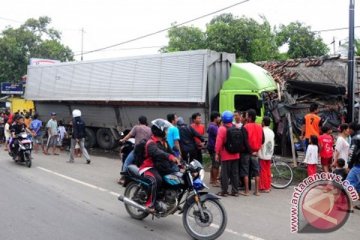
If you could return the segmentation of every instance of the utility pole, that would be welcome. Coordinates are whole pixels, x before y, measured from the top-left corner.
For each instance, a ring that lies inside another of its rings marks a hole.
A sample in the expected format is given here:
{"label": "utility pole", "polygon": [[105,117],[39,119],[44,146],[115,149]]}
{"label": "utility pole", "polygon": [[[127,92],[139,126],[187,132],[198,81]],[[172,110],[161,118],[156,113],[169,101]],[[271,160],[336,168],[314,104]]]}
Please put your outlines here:
{"label": "utility pole", "polygon": [[84,38],[84,28],[82,28],[81,31],[81,61],[83,61],[83,52]]}
{"label": "utility pole", "polygon": [[347,122],[351,123],[354,119],[354,62],[355,64],[354,57],[354,21],[355,15],[354,17],[355,0],[350,0],[349,11],[349,38],[348,59],[348,99],[347,118]]}

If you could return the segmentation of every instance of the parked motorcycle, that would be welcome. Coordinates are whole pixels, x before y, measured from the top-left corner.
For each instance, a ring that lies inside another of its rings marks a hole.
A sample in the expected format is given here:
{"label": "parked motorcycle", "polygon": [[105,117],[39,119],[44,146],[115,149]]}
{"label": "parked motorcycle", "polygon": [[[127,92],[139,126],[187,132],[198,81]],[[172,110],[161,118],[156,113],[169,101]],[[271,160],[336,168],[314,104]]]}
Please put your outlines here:
{"label": "parked motorcycle", "polygon": [[[18,134],[15,139],[13,139],[11,148],[12,150],[10,154],[15,162],[19,163],[23,163],[28,167],[30,168],[32,164],[31,155],[33,147],[32,141],[28,138],[28,136],[26,132],[21,132],[23,133]],[[17,141],[17,144],[15,144],[15,141]]]}
{"label": "parked motorcycle", "polygon": [[[220,202],[219,197],[211,193],[200,191],[207,188],[203,182],[205,173],[203,167],[199,161],[194,160],[189,164],[183,162],[184,171],[164,176],[162,189],[157,193],[157,200],[155,204],[155,213],[151,213],[158,218],[162,217],[166,217],[177,212],[182,213],[183,226],[189,235],[195,239],[205,239],[209,240],[218,238],[225,230],[227,223],[227,215],[223,206]],[[140,220],[144,219],[150,214],[145,205],[150,194],[148,181],[139,174],[138,167],[134,165],[129,165],[127,178],[129,178],[125,191],[124,196],[119,196],[119,200],[124,202],[126,210],[131,217]]]}

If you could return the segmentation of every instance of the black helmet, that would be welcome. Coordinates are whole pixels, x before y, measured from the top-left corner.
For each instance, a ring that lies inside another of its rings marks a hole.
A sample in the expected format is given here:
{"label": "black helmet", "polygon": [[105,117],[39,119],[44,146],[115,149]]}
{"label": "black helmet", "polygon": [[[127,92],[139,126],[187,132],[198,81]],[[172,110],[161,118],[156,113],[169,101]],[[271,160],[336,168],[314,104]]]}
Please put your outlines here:
{"label": "black helmet", "polygon": [[162,137],[162,138],[166,136],[166,132],[169,127],[172,126],[169,122],[163,119],[156,119],[152,121],[152,125],[151,130],[153,134],[154,135],[158,137]]}
{"label": "black helmet", "polygon": [[20,114],[19,114],[15,116],[15,120],[17,120],[24,119],[24,116]]}

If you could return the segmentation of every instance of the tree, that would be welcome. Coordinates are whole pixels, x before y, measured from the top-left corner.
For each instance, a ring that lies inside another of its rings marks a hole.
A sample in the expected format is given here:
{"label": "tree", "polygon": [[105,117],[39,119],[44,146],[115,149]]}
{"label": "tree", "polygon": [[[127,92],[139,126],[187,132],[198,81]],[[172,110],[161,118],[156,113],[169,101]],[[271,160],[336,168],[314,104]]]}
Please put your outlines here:
{"label": "tree", "polygon": [[276,33],[276,40],[278,47],[288,43],[289,48],[287,53],[289,58],[303,58],[311,56],[318,56],[325,55],[329,50],[328,48],[321,38],[314,33],[309,26],[306,26],[299,22],[293,22],[287,25],[280,25],[279,29]]}
{"label": "tree", "polygon": [[177,27],[173,25],[173,27],[168,31],[169,45],[159,50],[162,52],[169,52],[180,51],[191,50],[202,49],[206,48],[205,35],[200,29],[192,26],[190,27],[185,26],[179,27]]}
{"label": "tree", "polygon": [[0,82],[9,81],[16,81],[26,74],[27,67],[30,58],[34,57],[39,58],[45,58],[56,59],[62,61],[73,61],[73,53],[69,47],[65,46],[61,43],[61,36],[60,32],[47,26],[51,23],[50,17],[41,17],[38,19],[29,19],[22,25],[18,28],[9,27],[2,31],[0,38]]}
{"label": "tree", "polygon": [[254,61],[272,59],[276,58],[278,55],[278,50],[275,40],[275,36],[269,23],[264,17],[262,18],[263,22],[259,23],[253,19],[244,17],[240,18],[234,17],[231,13],[226,13],[213,18],[207,26],[205,33],[194,27],[174,27],[168,31],[169,42],[168,46],[160,50],[168,52],[201,49],[206,48],[217,51],[223,51],[231,53],[235,53],[240,61]]}
{"label": "tree", "polygon": [[216,51],[223,51],[235,53],[239,61],[248,61],[252,62],[256,61],[274,59],[278,57],[278,49],[275,40],[275,36],[269,23],[264,16],[262,19],[262,23],[258,23],[255,19],[245,17],[239,18],[234,17],[230,14],[223,14],[216,17],[207,25],[206,35],[207,35],[207,47]]}
{"label": "tree", "polygon": [[360,39],[355,39],[355,43],[354,41],[355,45],[355,54],[356,56],[360,56]]}

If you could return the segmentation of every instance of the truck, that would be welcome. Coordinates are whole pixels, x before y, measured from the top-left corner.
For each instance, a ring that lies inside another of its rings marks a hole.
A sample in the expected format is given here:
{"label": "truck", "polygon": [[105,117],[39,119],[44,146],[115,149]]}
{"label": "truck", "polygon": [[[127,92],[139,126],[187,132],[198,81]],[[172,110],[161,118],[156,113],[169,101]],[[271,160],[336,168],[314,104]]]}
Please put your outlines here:
{"label": "truck", "polygon": [[56,112],[58,117],[66,122],[70,121],[72,109],[81,109],[86,126],[86,146],[91,147],[98,146],[104,149],[110,149],[114,147],[121,136],[121,132],[135,125],[139,116],[144,115],[150,120],[158,118],[166,118],[167,113],[175,113],[189,123],[192,114],[197,112],[201,113],[207,125],[211,111],[239,110],[256,109],[258,117],[257,122],[261,121],[262,117],[267,114],[266,106],[264,99],[275,94],[278,88],[276,83],[268,72],[262,68],[252,63],[236,63],[235,54],[205,50],[189,51],[91,61],[69,62],[48,65],[28,66],[27,78],[27,85],[24,98],[34,101],[36,110],[42,120],[49,117],[51,112]]}

